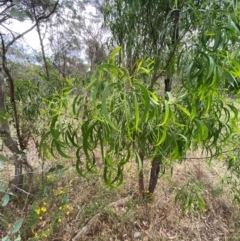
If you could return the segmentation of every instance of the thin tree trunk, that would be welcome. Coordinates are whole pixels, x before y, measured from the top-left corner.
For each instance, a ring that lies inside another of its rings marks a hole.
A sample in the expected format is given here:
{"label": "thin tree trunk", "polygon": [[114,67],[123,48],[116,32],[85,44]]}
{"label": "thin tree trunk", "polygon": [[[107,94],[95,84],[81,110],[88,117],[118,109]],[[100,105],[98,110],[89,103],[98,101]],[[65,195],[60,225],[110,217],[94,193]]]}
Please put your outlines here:
{"label": "thin tree trunk", "polygon": [[[156,187],[158,179],[159,172],[160,172],[161,163],[161,158],[160,156],[156,156],[153,160],[151,170],[149,184],[149,190],[148,188],[149,193],[153,193]],[[168,77],[164,80],[165,88],[165,99],[168,100],[168,97],[167,92],[170,92],[171,90],[171,81],[170,77]],[[165,112],[165,108],[163,108],[163,112]]]}
{"label": "thin tree trunk", "polygon": [[160,171],[160,167],[161,161],[160,157],[155,157],[153,161],[151,171],[149,185],[148,191],[152,194],[154,191],[156,187],[158,179],[158,176]]}
{"label": "thin tree trunk", "polygon": [[[21,188],[23,184],[22,165],[22,158],[25,154],[21,152],[17,145],[17,142],[12,139],[9,125],[8,120],[4,120],[0,119],[0,132],[2,137],[3,135],[3,142],[6,147],[13,153],[14,157],[15,172],[14,185]],[[0,112],[4,114],[8,113],[7,112],[5,102],[5,98],[3,78],[1,74],[0,79]]]}
{"label": "thin tree trunk", "polygon": [[42,38],[40,29],[39,24],[36,20],[37,24],[36,26],[37,28],[37,32],[38,34],[41,47],[42,55],[44,63],[45,70],[47,78],[48,79],[50,79],[50,75],[49,74],[47,61],[44,47]]}

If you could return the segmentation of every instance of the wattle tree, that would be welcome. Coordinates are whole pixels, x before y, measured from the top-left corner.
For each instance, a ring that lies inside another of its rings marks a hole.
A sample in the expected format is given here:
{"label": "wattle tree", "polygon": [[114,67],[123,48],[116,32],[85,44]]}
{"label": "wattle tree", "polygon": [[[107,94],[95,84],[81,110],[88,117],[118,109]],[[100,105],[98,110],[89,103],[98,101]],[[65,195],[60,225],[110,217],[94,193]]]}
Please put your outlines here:
{"label": "wattle tree", "polygon": [[[84,177],[91,173],[98,172],[98,164],[96,160],[96,153],[100,151],[102,164],[99,170],[103,172],[104,182],[110,186],[119,186],[124,180],[124,166],[129,162],[135,159],[138,165],[139,189],[141,195],[154,192],[160,173],[164,173],[166,166],[173,167],[173,163],[183,161],[188,150],[202,149],[212,158],[217,158],[227,151],[230,156],[233,152],[228,149],[228,143],[234,143],[238,136],[238,111],[233,102],[225,96],[230,85],[237,91],[239,72],[239,55],[237,51],[239,44],[239,18],[237,2],[231,1],[160,1],[116,0],[107,2],[104,6],[105,22],[110,28],[112,35],[112,42],[120,46],[112,52],[107,61],[98,66],[93,74],[84,80],[81,94],[77,95],[73,102],[71,112],[66,113],[64,104],[67,97],[72,98],[67,89],[59,99],[59,105],[54,107],[50,129],[41,141],[41,146],[45,153],[49,150],[54,156],[56,151],[65,158],[72,158],[75,152],[77,172]],[[144,159],[152,163],[148,189],[145,191],[143,172],[145,165]],[[85,156],[87,160],[81,161],[81,155]],[[236,162],[231,165],[237,167]]]}

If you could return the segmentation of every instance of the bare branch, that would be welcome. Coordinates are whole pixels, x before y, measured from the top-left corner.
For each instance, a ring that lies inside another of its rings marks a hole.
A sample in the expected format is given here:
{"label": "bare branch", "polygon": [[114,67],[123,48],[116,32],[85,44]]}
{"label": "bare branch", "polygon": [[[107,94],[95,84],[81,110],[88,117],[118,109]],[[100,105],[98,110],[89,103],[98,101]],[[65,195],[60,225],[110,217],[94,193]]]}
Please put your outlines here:
{"label": "bare branch", "polygon": [[20,34],[7,44],[6,48],[6,52],[7,52],[10,46],[17,40],[22,37],[29,32],[35,28],[39,22],[45,19],[47,19],[55,12],[59,2],[59,0],[55,3],[55,4],[52,11],[47,15],[46,16],[42,16],[37,19],[35,24],[27,30],[24,32]]}

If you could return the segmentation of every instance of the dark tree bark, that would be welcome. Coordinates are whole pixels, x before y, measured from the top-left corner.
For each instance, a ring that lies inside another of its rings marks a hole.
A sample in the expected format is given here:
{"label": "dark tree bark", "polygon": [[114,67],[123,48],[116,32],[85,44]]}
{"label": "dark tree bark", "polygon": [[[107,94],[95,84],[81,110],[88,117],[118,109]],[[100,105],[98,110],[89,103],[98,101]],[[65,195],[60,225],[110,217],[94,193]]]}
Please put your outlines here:
{"label": "dark tree bark", "polygon": [[158,179],[158,176],[160,171],[160,167],[161,161],[160,157],[156,157],[153,159],[152,166],[150,176],[149,186],[148,190],[151,195],[154,191],[156,187]]}
{"label": "dark tree bark", "polygon": [[[149,190],[148,188],[149,193],[153,193],[156,187],[160,170],[161,164],[161,158],[160,156],[156,156],[153,160],[151,170],[149,184]],[[167,92],[170,92],[172,88],[171,83],[172,83],[170,77],[168,77],[164,80],[165,88],[165,99],[168,100],[168,97]],[[165,112],[165,108],[163,108],[163,112]]]}

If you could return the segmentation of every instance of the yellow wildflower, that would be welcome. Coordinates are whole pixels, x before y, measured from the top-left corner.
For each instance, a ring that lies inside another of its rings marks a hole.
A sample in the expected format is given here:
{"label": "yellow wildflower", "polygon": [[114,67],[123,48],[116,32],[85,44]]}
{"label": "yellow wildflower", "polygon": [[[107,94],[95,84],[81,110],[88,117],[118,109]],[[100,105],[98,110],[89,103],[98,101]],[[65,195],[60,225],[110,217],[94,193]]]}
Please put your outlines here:
{"label": "yellow wildflower", "polygon": [[47,208],[43,206],[42,208],[41,206],[41,210],[44,214],[45,212],[46,214]]}
{"label": "yellow wildflower", "polygon": [[45,202],[42,204],[45,206],[48,204]]}
{"label": "yellow wildflower", "polygon": [[59,210],[62,210],[62,207],[60,205]]}
{"label": "yellow wildflower", "polygon": [[66,203],[65,208],[69,209],[69,207],[70,207],[68,203],[67,205]]}
{"label": "yellow wildflower", "polygon": [[41,216],[40,215],[39,220],[42,220],[44,218]]}
{"label": "yellow wildflower", "polygon": [[40,215],[41,211],[39,207],[38,209],[35,209],[35,212],[38,214],[36,215]]}
{"label": "yellow wildflower", "polygon": [[61,223],[62,221],[62,219],[60,218],[58,218],[58,222]]}
{"label": "yellow wildflower", "polygon": [[66,193],[62,190],[60,190],[59,194],[63,194]]}
{"label": "yellow wildflower", "polygon": [[70,213],[69,211],[66,211],[66,212],[67,217]]}

